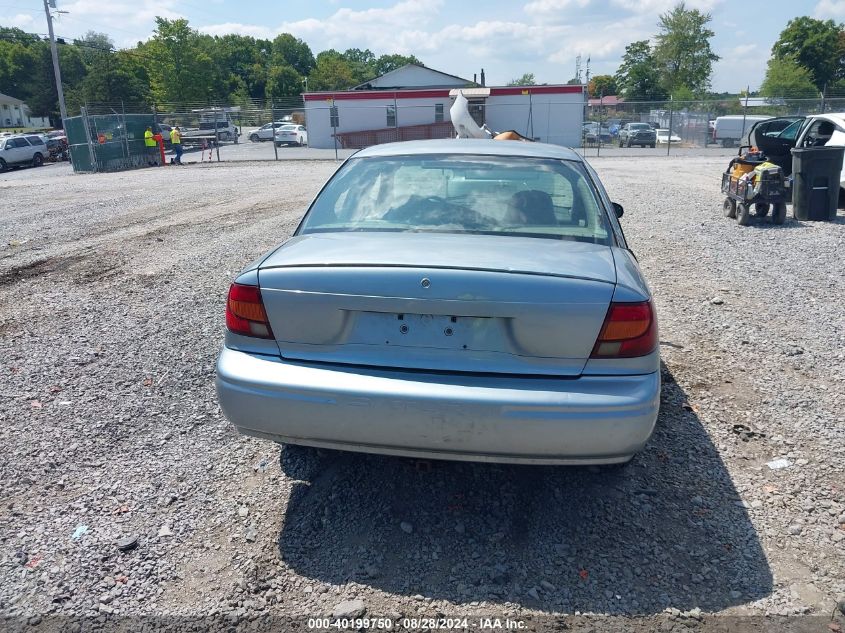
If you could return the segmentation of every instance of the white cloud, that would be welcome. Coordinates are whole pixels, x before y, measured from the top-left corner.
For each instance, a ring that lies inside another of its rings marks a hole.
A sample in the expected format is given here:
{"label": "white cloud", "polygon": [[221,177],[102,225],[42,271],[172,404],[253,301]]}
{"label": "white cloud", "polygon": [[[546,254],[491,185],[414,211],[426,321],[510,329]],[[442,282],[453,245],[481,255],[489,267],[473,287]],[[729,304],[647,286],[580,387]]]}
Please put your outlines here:
{"label": "white cloud", "polygon": [[108,33],[119,46],[130,46],[149,37],[154,29],[154,18],[158,16],[170,19],[174,19],[188,16],[178,9],[178,0],[75,0],[61,4],[61,10],[68,11],[68,15],[58,15],[56,30],[65,35],[81,34],[91,30]]}
{"label": "white cloud", "polygon": [[29,31],[35,28],[35,20],[31,15],[21,13],[13,15],[4,15],[0,14],[0,24],[3,24],[4,26],[18,28],[27,31]]}
{"label": "white cloud", "polygon": [[238,33],[267,39],[286,31],[307,41],[315,52],[332,48],[343,50],[351,47],[370,48],[376,54],[391,52],[416,55],[429,65],[454,74],[469,76],[482,67],[487,69],[490,82],[505,82],[518,66],[533,70],[540,81],[562,83],[571,77],[575,55],[591,56],[593,70],[611,72],[626,43],[635,39],[648,39],[654,29],[654,16],[635,15],[610,23],[595,21],[585,24],[562,23],[539,14],[543,11],[552,11],[567,5],[587,5],[591,0],[534,0],[524,6],[538,19],[529,21],[483,20],[464,23],[446,22],[446,26],[432,28],[433,22],[445,22],[444,0],[405,0],[388,7],[363,10],[340,9],[325,19],[306,19],[283,23],[275,27],[234,22],[197,27],[208,34]]}
{"label": "white cloud", "polygon": [[590,0],[534,0],[524,5],[523,10],[527,13],[533,15],[544,15],[557,12],[572,7],[583,8],[590,4]]}
{"label": "white cloud", "polygon": [[[642,14],[649,14],[662,13],[670,10],[677,4],[677,0],[612,0],[612,4],[635,13]],[[687,0],[685,3],[687,9],[697,9],[703,12],[710,12],[718,5],[726,0]]]}
{"label": "white cloud", "polygon": [[814,12],[814,17],[821,19],[841,18],[845,18],[845,0],[820,0],[816,6]]}
{"label": "white cloud", "polygon": [[271,39],[277,35],[280,31],[264,26],[230,22],[225,23],[199,27],[201,32],[211,35],[218,35],[235,34],[265,39]]}
{"label": "white cloud", "polygon": [[174,0],[110,0],[106,2],[99,0],[76,0],[62,5],[62,9],[68,11],[69,15],[75,18],[84,18],[89,17],[98,20],[102,18],[109,20],[119,18],[122,25],[132,24],[138,21],[145,22],[152,20],[156,16],[166,17],[171,19],[184,16],[184,13],[176,9],[178,2]]}
{"label": "white cloud", "polygon": [[746,55],[750,53],[758,48],[756,44],[746,44],[742,45],[739,45],[731,49],[729,53],[729,57],[735,58],[738,56],[742,56]]}
{"label": "white cloud", "polygon": [[331,48],[343,50],[350,47],[367,47],[377,52],[391,52],[410,54],[427,48],[429,33],[419,29],[430,23],[443,4],[443,0],[404,0],[388,7],[357,10],[342,7],[325,19],[310,18],[291,22],[283,22],[274,28],[244,23],[224,23],[197,27],[200,31],[211,34],[237,33],[267,38],[287,32],[312,43],[316,43],[315,52]]}
{"label": "white cloud", "polygon": [[574,63],[575,56],[580,54],[584,57],[589,56],[592,61],[611,60],[615,61],[621,58],[627,44],[633,41],[651,39],[653,28],[651,20],[643,16],[632,16],[623,20],[607,23],[591,23],[579,25],[574,31],[574,36],[565,39],[563,45],[558,45],[554,52],[547,57],[548,61],[565,64]]}

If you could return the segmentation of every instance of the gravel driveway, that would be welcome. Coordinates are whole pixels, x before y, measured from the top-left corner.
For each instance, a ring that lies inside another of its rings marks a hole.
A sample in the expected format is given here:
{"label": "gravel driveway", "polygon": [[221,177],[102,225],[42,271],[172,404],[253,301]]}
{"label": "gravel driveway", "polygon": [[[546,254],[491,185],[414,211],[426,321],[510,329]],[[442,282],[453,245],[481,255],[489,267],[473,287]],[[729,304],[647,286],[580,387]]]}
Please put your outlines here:
{"label": "gravel driveway", "polygon": [[625,630],[685,630],[742,616],[805,616],[778,620],[784,627],[812,622],[824,629],[837,598],[845,594],[845,315],[845,223],[800,223],[739,225],[721,216],[719,177],[725,158],[593,159],[613,198],[625,205],[624,227],[657,297],[664,363],[664,394],[656,435],[627,470],[492,466],[347,455],[324,460],[310,481],[293,481],[280,472],[276,445],[238,436],[220,414],[213,387],[214,363],[222,340],[224,295],[236,271],[290,234],[308,202],[336,164],[317,161],[210,165],[78,177],[58,166],[0,175],[0,614],[14,623],[49,624],[55,616],[216,615],[231,623],[272,617],[365,612],[370,615],[492,615],[548,623],[551,615],[577,614],[576,627],[607,614]]}

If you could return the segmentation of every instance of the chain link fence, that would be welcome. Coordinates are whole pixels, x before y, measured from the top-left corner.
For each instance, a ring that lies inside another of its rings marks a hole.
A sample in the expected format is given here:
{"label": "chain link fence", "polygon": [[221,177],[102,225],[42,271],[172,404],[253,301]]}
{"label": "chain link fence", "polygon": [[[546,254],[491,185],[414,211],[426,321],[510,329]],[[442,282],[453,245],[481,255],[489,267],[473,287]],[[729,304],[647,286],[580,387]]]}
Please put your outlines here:
{"label": "chain link fence", "polygon": [[[449,116],[450,99],[443,99],[436,103],[390,99],[348,99],[334,101],[329,93],[324,99],[316,101],[295,97],[278,102],[147,104],[107,103],[87,104],[83,109],[86,131],[83,144],[107,146],[96,149],[77,147],[71,150],[74,156],[94,156],[89,162],[95,169],[128,168],[147,164],[145,150],[131,152],[144,137],[127,125],[126,117],[143,116],[161,136],[165,163],[173,162],[170,130],[180,128],[184,153],[183,162],[206,162],[311,158],[340,159],[365,146],[396,141],[449,138],[455,135]],[[576,148],[586,156],[614,155],[695,154],[734,154],[736,145],[747,142],[748,133],[756,121],[767,117],[798,116],[845,111],[845,95],[815,99],[737,98],[698,101],[626,102],[610,98],[591,99],[588,103],[554,98],[539,102],[529,96],[507,100],[470,100],[470,116],[496,133],[512,129],[528,139]],[[629,143],[624,132],[627,123],[644,123],[655,129],[654,143]],[[714,123],[722,116],[733,117],[732,134],[721,134]],[[104,162],[97,157],[110,155]]]}
{"label": "chain link fence", "polygon": [[[654,102],[618,102],[604,103],[604,99],[592,100],[588,106],[581,146],[586,155],[597,155],[612,149],[624,149],[628,153],[652,154],[658,149],[669,154],[676,150],[685,150],[684,154],[697,153],[725,153],[716,151],[748,143],[750,130],[758,121],[773,117],[804,116],[845,111],[845,95],[813,99],[757,98],[752,97],[721,100],[680,102],[676,101]],[[629,144],[623,129],[627,123],[646,123],[656,130],[655,147]],[[716,124],[719,117],[732,117],[731,125],[724,131]]]}

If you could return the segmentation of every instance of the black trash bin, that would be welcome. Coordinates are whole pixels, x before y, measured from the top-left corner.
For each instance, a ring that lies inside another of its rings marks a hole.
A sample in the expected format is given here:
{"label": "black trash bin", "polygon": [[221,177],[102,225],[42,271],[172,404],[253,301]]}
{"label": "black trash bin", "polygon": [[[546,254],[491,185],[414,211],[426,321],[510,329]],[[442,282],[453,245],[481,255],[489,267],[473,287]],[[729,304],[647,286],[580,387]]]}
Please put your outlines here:
{"label": "black trash bin", "polygon": [[844,147],[814,147],[812,148],[795,148],[791,150],[793,183],[792,187],[793,215],[798,220],[822,221],[835,220],[840,186],[840,178],[845,152]]}

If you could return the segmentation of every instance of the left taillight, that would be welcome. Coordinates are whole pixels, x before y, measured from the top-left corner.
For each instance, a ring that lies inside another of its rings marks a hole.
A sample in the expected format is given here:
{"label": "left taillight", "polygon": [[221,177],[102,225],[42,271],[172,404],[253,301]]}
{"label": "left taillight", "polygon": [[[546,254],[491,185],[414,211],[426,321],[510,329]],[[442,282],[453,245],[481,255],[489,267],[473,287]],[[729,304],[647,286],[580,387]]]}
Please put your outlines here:
{"label": "left taillight", "polygon": [[269,339],[273,339],[273,335],[262,300],[260,289],[256,286],[233,283],[229,290],[226,309],[226,325],[231,332],[246,336]]}

